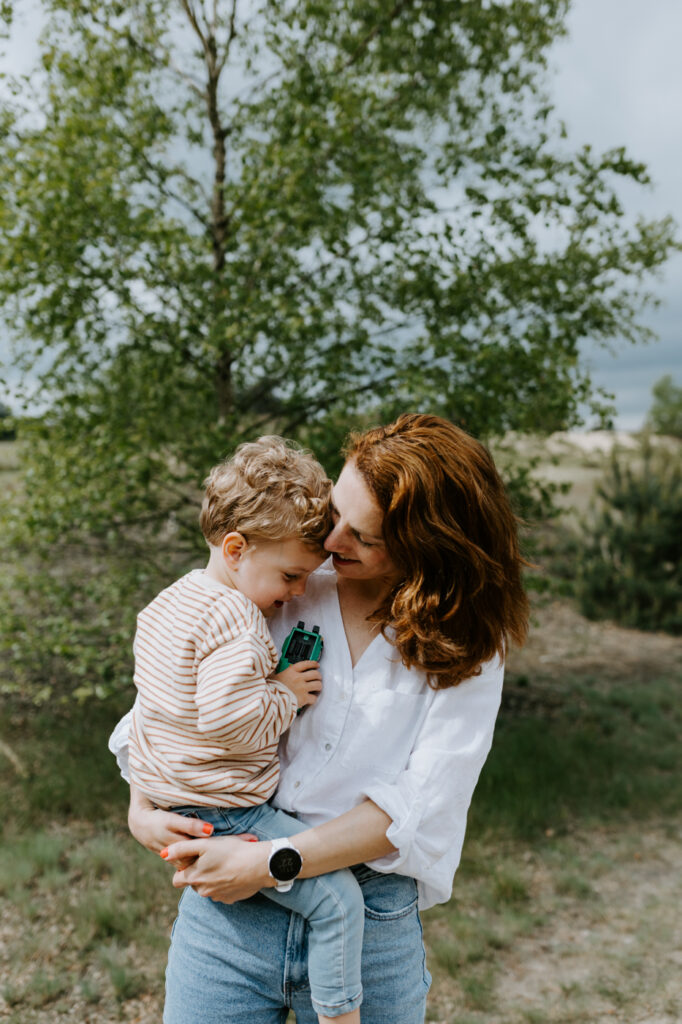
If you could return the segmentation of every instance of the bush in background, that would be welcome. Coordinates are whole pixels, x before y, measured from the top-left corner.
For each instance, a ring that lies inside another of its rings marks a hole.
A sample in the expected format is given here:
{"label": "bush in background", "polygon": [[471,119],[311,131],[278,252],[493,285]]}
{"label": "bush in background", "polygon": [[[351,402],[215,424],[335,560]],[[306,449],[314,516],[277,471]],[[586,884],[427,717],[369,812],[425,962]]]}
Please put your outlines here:
{"label": "bush in background", "polygon": [[595,516],[585,524],[579,559],[576,592],[584,614],[592,619],[610,618],[625,626],[682,634],[682,456],[678,450],[654,448],[648,439],[643,439],[639,459],[615,450],[603,483],[597,490],[599,504]]}
{"label": "bush in background", "polygon": [[648,424],[654,433],[678,438],[682,438],[682,387],[675,385],[671,375],[666,375],[655,384],[652,390],[654,400],[648,416]]}
{"label": "bush in background", "polygon": [[16,436],[16,432],[12,416],[12,410],[4,403],[0,400],[0,440],[14,440]]}

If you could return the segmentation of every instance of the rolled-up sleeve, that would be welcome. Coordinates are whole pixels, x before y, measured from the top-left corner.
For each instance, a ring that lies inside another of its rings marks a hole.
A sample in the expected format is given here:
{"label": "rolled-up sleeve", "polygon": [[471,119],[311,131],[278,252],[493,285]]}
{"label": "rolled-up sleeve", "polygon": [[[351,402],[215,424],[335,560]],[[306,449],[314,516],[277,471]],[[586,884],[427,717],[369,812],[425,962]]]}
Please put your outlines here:
{"label": "rolled-up sleeve", "polygon": [[453,875],[460,861],[469,805],[483,765],[491,747],[495,722],[500,703],[504,670],[498,658],[485,664],[480,675],[451,688],[436,692],[417,737],[405,769],[394,779],[375,779],[362,793],[385,811],[393,821],[385,834],[397,851],[370,864],[380,872],[396,872],[416,878],[420,883],[420,906],[425,907],[450,898]]}

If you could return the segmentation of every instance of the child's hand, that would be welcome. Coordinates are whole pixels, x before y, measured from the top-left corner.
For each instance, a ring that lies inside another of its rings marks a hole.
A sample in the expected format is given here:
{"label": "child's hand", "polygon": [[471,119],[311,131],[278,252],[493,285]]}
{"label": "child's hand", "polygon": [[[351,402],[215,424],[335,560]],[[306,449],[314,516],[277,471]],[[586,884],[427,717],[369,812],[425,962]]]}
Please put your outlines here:
{"label": "child's hand", "polygon": [[[175,866],[177,870],[183,870],[195,861],[196,856],[188,856],[172,860],[168,858],[167,847],[182,840],[205,838],[213,833],[213,825],[196,818],[188,817],[158,808],[139,790],[131,784],[130,789],[129,828],[134,837],[149,850],[160,854],[162,858]],[[257,836],[246,832],[236,837],[243,841],[258,842]]]}
{"label": "child's hand", "polygon": [[315,704],[322,687],[322,679],[317,661],[303,661],[290,666],[283,671],[271,677],[287,686],[295,696],[299,708]]}
{"label": "child's hand", "polygon": [[212,833],[214,827],[199,819],[187,817],[157,808],[146,796],[133,785],[130,786],[130,804],[128,818],[129,829],[137,841],[151,851],[158,853],[169,844],[182,839],[205,837]]}

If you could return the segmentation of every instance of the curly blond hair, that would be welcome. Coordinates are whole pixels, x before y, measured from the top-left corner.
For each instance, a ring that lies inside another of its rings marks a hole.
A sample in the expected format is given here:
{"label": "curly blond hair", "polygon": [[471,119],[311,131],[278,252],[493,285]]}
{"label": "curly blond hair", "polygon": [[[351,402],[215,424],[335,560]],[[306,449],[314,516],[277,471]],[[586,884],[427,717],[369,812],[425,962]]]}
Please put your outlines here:
{"label": "curly blond hair", "polygon": [[233,456],[214,467],[205,481],[205,494],[200,515],[202,533],[209,544],[218,545],[229,532],[237,531],[249,539],[280,540],[294,536],[312,548],[321,549],[325,538],[332,528],[330,499],[332,484],[322,467],[310,452],[283,438],[273,435],[267,435],[238,446]]}

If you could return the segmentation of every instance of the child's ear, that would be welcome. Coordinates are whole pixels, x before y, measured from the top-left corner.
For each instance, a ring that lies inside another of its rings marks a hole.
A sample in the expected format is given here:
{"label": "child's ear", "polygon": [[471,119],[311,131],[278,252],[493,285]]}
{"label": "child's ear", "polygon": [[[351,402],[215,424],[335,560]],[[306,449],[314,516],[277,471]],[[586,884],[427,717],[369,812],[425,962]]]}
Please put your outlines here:
{"label": "child's ear", "polygon": [[224,537],[221,546],[222,555],[231,567],[236,568],[239,562],[247,550],[248,544],[245,537],[237,531],[234,531],[229,533]]}

